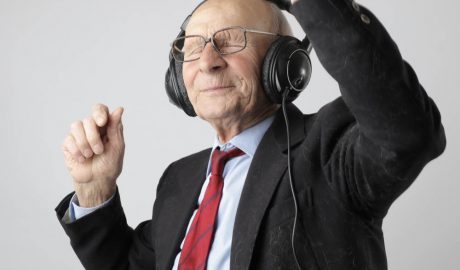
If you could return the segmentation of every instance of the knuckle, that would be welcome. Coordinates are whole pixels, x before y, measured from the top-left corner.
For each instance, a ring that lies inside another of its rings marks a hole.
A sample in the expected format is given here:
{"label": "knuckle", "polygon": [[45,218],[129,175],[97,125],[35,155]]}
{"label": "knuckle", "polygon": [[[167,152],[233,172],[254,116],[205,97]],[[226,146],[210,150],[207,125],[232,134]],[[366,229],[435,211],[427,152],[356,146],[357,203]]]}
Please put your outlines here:
{"label": "knuckle", "polygon": [[76,121],[72,123],[71,122],[70,129],[74,131],[81,127],[82,122],[79,120]]}
{"label": "knuckle", "polygon": [[65,140],[63,146],[63,148],[67,150],[69,152],[74,156],[78,155],[79,153],[78,149],[75,144],[75,141],[71,135],[68,135]]}
{"label": "knuckle", "polygon": [[108,108],[105,104],[99,103],[95,104],[93,107],[93,111],[99,112],[103,112],[107,110]]}
{"label": "knuckle", "polygon": [[94,109],[92,115],[93,122],[94,120],[96,124],[99,123],[99,125],[103,124],[103,120],[104,122],[107,118],[108,116],[108,108],[104,105],[100,104],[100,106]]}
{"label": "knuckle", "polygon": [[104,104],[99,103],[95,103],[92,107],[92,109],[93,111],[98,110],[99,110],[99,108]]}
{"label": "knuckle", "polygon": [[94,121],[92,117],[87,117],[83,119],[83,123],[85,127],[85,128],[93,125]]}

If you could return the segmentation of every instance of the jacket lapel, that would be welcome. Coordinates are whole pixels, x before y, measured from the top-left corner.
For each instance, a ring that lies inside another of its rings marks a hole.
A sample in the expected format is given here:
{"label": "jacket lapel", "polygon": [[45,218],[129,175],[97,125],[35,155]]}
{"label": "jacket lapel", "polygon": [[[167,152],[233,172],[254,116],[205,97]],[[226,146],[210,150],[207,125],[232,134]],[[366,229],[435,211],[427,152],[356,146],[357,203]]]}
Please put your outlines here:
{"label": "jacket lapel", "polygon": [[[185,163],[186,165],[174,173],[174,181],[176,184],[176,188],[170,192],[167,192],[166,198],[164,199],[161,211],[161,222],[157,226],[162,226],[161,233],[157,233],[157,249],[155,250],[157,260],[157,269],[171,269],[174,263],[175,258],[180,249],[181,242],[184,238],[187,227],[194,210],[196,209],[199,195],[206,176],[206,170],[211,149],[207,149],[190,162]],[[176,189],[180,187],[179,191]]]}
{"label": "jacket lapel", "polygon": [[[262,219],[279,182],[287,168],[287,144],[284,117],[280,109],[272,125],[264,136],[256,152],[251,164],[243,189],[238,207],[234,228],[232,241],[230,269],[249,269],[251,259],[255,242]],[[294,105],[290,104],[287,109],[290,123],[291,141],[291,148],[303,140],[305,136],[303,119],[303,115]]]}

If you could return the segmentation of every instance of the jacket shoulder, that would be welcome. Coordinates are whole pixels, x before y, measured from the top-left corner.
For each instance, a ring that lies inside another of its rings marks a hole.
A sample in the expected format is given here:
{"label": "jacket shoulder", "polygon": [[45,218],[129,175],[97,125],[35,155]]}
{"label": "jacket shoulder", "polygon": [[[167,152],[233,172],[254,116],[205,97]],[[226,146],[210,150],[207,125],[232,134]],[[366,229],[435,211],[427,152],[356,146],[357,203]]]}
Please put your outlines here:
{"label": "jacket shoulder", "polygon": [[[211,148],[206,149],[179,159],[171,163],[164,172],[162,176],[159,181],[157,188],[157,195],[166,182],[170,182],[175,180],[187,178],[191,172],[199,172],[205,174],[207,164],[211,152]],[[165,179],[169,179],[168,181]]]}
{"label": "jacket shoulder", "polygon": [[199,164],[201,165],[204,161],[205,163],[209,158],[211,151],[212,148],[208,148],[181,158],[171,163],[169,167],[178,167],[182,168],[195,167]]}

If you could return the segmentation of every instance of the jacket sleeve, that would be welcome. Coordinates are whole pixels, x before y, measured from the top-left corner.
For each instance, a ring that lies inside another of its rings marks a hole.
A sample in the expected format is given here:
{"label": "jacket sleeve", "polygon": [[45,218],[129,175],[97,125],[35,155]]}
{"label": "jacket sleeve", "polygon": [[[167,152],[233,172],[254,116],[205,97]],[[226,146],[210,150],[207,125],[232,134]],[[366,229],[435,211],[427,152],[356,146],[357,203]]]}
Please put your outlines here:
{"label": "jacket sleeve", "polygon": [[[124,212],[121,203],[118,188],[115,195],[108,204],[92,213],[85,216],[73,222],[68,219],[68,208],[70,200],[74,193],[67,195],[59,204],[55,209],[59,220],[64,230],[70,239],[71,245],[82,264],[88,270],[127,270],[134,269],[138,270],[145,269],[152,270],[156,268],[153,231],[155,226],[155,220],[148,220],[141,223],[134,229],[128,226]],[[157,188],[157,195],[161,188],[162,184],[167,174],[170,170],[171,164],[165,171],[159,181]]]}
{"label": "jacket sleeve", "polygon": [[71,245],[86,270],[93,270],[115,269],[119,270],[138,269],[155,269],[154,252],[151,242],[150,231],[151,221],[146,221],[138,225],[135,230],[128,226],[121,204],[118,189],[115,197],[104,207],[73,222],[69,222],[65,217],[73,193],[69,194],[56,208],[58,218],[67,235],[69,236]]}
{"label": "jacket sleeve", "polygon": [[327,106],[318,114],[324,119],[324,146],[321,155],[323,169],[333,191],[355,210],[372,217],[383,217],[391,204],[413,181],[427,163],[442,153],[445,147],[445,137],[438,109],[420,84],[414,71],[402,58],[396,45],[378,20],[370,11],[350,0],[300,0],[293,5],[290,11],[297,19],[310,40],[322,65],[339,84],[341,94],[347,108],[353,116],[354,121],[338,133],[333,127],[335,119],[340,118],[335,111]]}

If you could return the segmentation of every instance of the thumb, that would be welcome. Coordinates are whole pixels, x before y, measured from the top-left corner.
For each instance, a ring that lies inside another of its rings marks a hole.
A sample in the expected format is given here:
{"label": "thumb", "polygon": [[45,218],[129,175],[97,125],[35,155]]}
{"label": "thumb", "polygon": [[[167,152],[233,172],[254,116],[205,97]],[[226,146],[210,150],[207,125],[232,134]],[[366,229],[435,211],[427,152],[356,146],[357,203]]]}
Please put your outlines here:
{"label": "thumb", "polygon": [[107,133],[109,137],[110,138],[114,138],[112,137],[117,136],[118,132],[121,131],[122,127],[122,121],[121,123],[122,117],[122,115],[124,111],[124,108],[123,107],[119,107],[113,111],[109,116],[109,123],[107,129]]}

